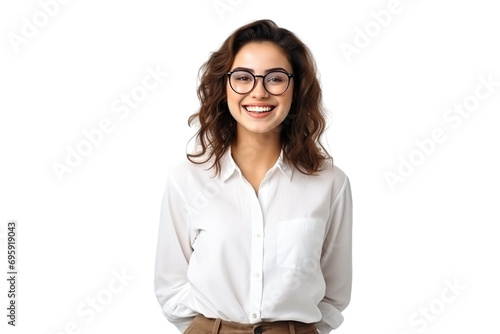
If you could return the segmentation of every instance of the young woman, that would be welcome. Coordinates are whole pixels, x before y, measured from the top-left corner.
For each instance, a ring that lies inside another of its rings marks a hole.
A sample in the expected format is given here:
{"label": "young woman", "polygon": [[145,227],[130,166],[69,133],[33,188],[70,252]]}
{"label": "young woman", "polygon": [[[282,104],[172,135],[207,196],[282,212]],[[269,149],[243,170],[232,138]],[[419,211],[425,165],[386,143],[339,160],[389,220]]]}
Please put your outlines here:
{"label": "young woman", "polygon": [[308,48],[292,33],[269,20],[260,20],[242,27],[233,33],[202,67],[198,94],[201,104],[200,111],[189,118],[189,124],[196,120],[200,127],[197,133],[198,152],[189,155],[169,170],[162,206],[155,269],[155,292],[165,317],[183,333],[329,333],[343,322],[342,312],[350,302],[352,273],[352,205],[350,185],[346,174],[335,165],[319,140],[326,126],[320,88],[317,78],[315,64]]}

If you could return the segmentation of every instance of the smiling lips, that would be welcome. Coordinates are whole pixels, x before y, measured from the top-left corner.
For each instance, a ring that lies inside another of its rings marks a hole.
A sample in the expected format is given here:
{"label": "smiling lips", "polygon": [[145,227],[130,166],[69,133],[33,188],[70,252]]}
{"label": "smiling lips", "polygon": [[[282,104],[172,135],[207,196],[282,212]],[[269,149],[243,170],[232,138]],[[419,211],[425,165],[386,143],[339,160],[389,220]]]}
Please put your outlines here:
{"label": "smiling lips", "polygon": [[244,106],[247,111],[256,113],[260,113],[269,112],[275,108],[275,106],[267,105],[259,105],[261,106],[255,105],[248,105]]}

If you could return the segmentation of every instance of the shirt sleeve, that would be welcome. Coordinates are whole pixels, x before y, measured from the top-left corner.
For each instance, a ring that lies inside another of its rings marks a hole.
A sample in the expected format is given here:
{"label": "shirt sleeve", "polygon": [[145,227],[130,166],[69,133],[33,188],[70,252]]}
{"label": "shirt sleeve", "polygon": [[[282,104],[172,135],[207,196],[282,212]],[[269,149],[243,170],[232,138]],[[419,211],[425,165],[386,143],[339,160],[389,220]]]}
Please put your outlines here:
{"label": "shirt sleeve", "polygon": [[352,275],[352,197],[349,179],[345,176],[344,183],[340,191],[334,200],[330,216],[329,227],[322,251],[321,266],[326,284],[326,290],[324,299],[320,302],[318,306],[322,314],[322,320],[315,324],[320,334],[326,334],[339,327],[344,319],[341,313],[348,305],[351,297]]}
{"label": "shirt sleeve", "polygon": [[169,172],[166,187],[162,200],[154,275],[154,290],[158,301],[161,306],[163,315],[182,332],[188,327],[196,314],[187,305],[192,293],[191,287],[187,277],[187,272],[189,260],[193,251],[191,247],[191,234],[189,226],[189,215],[188,208],[177,184]]}

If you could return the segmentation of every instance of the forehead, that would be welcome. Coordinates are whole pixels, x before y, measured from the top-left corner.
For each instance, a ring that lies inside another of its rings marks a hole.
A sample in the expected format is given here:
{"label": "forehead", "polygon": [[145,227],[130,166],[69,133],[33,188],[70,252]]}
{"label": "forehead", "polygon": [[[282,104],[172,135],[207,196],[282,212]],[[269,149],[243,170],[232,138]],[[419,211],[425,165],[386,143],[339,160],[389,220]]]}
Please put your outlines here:
{"label": "forehead", "polygon": [[288,60],[287,55],[283,49],[275,44],[274,43],[265,41],[266,42],[251,42],[246,44],[239,50],[234,59],[232,68],[239,67],[244,67],[253,69],[257,72],[262,72],[270,68],[281,67],[290,72],[292,71],[292,66]]}

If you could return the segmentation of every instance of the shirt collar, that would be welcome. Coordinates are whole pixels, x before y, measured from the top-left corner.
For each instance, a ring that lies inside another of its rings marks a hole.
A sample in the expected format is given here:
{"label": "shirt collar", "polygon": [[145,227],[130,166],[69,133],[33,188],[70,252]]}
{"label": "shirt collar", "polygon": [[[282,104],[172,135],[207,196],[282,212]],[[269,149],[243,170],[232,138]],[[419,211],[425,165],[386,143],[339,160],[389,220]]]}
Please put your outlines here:
{"label": "shirt collar", "polygon": [[[241,171],[235,162],[232,156],[231,151],[231,144],[221,158],[221,180],[224,182],[237,171],[242,175]],[[292,180],[293,172],[293,168],[285,161],[284,156],[283,150],[282,148],[279,157],[275,164],[270,170],[278,168],[283,174],[289,182]]]}

